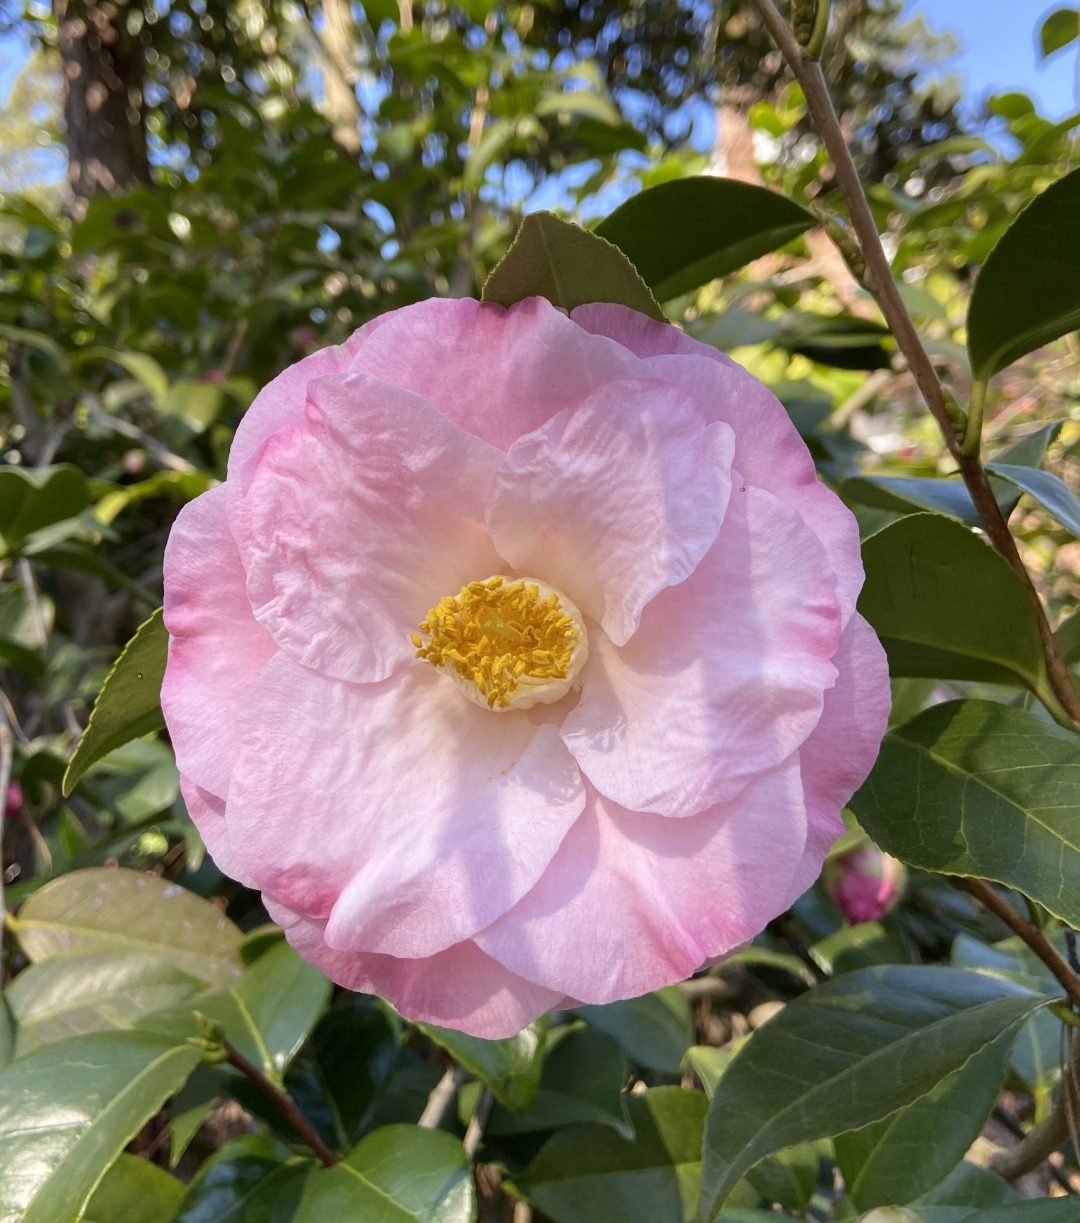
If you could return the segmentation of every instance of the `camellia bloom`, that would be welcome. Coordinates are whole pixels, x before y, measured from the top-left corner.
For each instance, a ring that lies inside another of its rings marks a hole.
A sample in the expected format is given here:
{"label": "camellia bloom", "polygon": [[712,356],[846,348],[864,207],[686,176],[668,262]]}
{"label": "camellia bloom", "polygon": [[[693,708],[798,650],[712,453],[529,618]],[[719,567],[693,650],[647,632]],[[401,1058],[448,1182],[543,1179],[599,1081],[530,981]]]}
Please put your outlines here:
{"label": "camellia bloom", "polygon": [[862,577],[856,522],[820,481],[784,409],[767,389],[719,352],[621,306],[597,304],[564,313],[538,297],[509,308],[466,300],[432,300],[374,319],[341,347],[320,350],[285,371],[258,396],[236,433],[226,481],[183,509],[165,557],[165,620],[172,637],[162,699],[190,810],[220,868],[258,889],[295,947],[341,985],[386,996],[404,1015],[488,1037],[506,1037],[552,1007],[627,998],[679,980],[747,942],[812,883],[842,825],[838,812],[874,762],[890,702],[883,650],[854,608]]}

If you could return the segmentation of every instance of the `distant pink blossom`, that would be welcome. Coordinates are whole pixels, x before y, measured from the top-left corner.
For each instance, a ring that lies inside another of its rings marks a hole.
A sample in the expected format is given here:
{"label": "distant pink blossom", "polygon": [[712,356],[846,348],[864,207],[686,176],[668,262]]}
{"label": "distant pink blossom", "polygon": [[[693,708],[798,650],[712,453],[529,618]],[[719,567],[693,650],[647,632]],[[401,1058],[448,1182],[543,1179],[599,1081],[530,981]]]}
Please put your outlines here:
{"label": "distant pink blossom", "polygon": [[839,811],[875,760],[890,701],[883,651],[854,605],[863,578],[855,519],[822,483],[784,408],[763,385],[715,350],[620,306],[596,304],[564,313],[538,297],[508,309],[466,300],[432,300],[388,314],[286,370],[259,395],[235,434],[227,480],[183,509],[165,553],[165,620],[172,637],[162,699],[190,811],[220,868],[257,889],[295,947],[341,985],[386,996],[405,1016],[503,1038],[553,1007],[624,999],[682,979],[748,941],[812,883],[842,826]]}
{"label": "distant pink blossom", "polygon": [[881,919],[901,898],[906,871],[901,863],[872,844],[865,844],[856,850],[832,859],[825,869],[824,882],[828,894],[847,922],[852,925]]}
{"label": "distant pink blossom", "polygon": [[15,781],[11,781],[8,786],[5,798],[5,817],[14,819],[20,813],[24,798],[21,785]]}

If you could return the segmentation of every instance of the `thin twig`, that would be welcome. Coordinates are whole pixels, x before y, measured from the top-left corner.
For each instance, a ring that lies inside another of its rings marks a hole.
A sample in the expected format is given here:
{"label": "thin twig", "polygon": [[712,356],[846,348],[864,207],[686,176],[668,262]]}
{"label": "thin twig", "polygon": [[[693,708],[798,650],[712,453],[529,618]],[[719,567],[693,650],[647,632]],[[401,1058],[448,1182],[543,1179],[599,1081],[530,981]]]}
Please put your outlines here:
{"label": "thin twig", "polygon": [[224,1046],[228,1062],[243,1074],[271,1101],[293,1126],[324,1166],[330,1167],[339,1162],[301,1112],[290,1095],[270,1082],[262,1072],[227,1041]]}
{"label": "thin twig", "polygon": [[417,1125],[422,1128],[438,1128],[447,1109],[457,1092],[468,1076],[467,1072],[460,1065],[454,1065],[446,1070],[442,1078],[430,1094]]}
{"label": "thin twig", "polygon": [[807,108],[833,162],[836,181],[847,203],[851,221],[866,267],[865,282],[879,306],[922,395],[942,431],[947,446],[970,493],[991,542],[1020,577],[1030,597],[1040,631],[1051,692],[1040,696],[1057,720],[1080,727],[1080,697],[1075,690],[1039,598],[995,498],[986,473],[977,455],[965,455],[949,414],[946,393],[902,299],[879,237],[874,218],[820,65],[806,53],[773,0],[751,0],[803,90]]}
{"label": "thin twig", "polygon": [[998,917],[1023,940],[1043,962],[1061,985],[1073,1003],[1080,1007],[1080,980],[1064,958],[1050,942],[1039,928],[1023,916],[998,893],[991,884],[981,879],[965,877],[957,879],[958,884]]}
{"label": "thin twig", "polygon": [[[1063,1080],[1061,1100],[1047,1118],[1028,1131],[1015,1146],[997,1151],[989,1161],[990,1170],[1007,1180],[1014,1180],[1026,1174],[1045,1161],[1069,1139],[1070,1117],[1071,1108],[1067,1101],[1068,1088]],[[1080,1047],[1079,1041],[1074,1051],[1074,1058]]]}
{"label": "thin twig", "polygon": [[[1011,1133],[1019,1142],[1023,1142],[1031,1131],[1027,1133],[1015,1117],[998,1104],[993,1111],[993,1117]],[[1070,1176],[1052,1160],[1056,1148],[1045,1157],[1052,1177],[1063,1188],[1071,1193],[1075,1192]],[[993,1161],[1008,1160],[1017,1148],[1003,1148],[993,1154]],[[1021,1175],[1032,1169],[1028,1168],[1016,1174]]]}
{"label": "thin twig", "polygon": [[0,800],[4,805],[4,810],[0,814],[0,944],[2,944],[4,903],[3,833],[6,820],[6,806],[14,755],[14,737],[5,712],[0,707]]}
{"label": "thin twig", "polygon": [[469,1122],[463,1141],[464,1150],[470,1158],[474,1157],[482,1139],[483,1133],[493,1102],[493,1095],[489,1088],[485,1087],[481,1093],[475,1112]]}

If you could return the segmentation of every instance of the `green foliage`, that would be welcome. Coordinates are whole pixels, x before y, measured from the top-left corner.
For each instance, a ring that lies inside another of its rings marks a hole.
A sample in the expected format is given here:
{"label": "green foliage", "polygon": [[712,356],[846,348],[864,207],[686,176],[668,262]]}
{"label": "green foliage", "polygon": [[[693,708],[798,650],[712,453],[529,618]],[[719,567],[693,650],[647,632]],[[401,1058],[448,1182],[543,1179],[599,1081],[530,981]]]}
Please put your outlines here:
{"label": "green foliage", "polygon": [[516,1036],[505,1040],[488,1041],[456,1031],[420,1023],[417,1027],[448,1052],[465,1068],[487,1085],[500,1103],[517,1112],[525,1111],[532,1103],[539,1088],[548,1023],[546,1017],[527,1027]]}
{"label": "green foliage", "polygon": [[1045,59],[1080,38],[1080,10],[1073,8],[1060,8],[1048,14],[1041,25],[1039,39],[1042,58]]}
{"label": "green foliage", "polygon": [[579,305],[595,302],[611,302],[623,305],[662,321],[664,316],[638,272],[613,244],[576,226],[566,223],[550,213],[540,212],[527,216],[507,254],[494,270],[484,286],[483,299],[508,307],[528,297],[543,296],[557,306],[570,311]]}
{"label": "green foliage", "polygon": [[168,636],[159,609],[144,622],[123,651],[105,681],[84,734],[78,744],[63,778],[62,789],[65,796],[69,795],[88,768],[116,748],[134,739],[165,728],[160,708],[160,691],[167,658]]}
{"label": "green foliage", "polygon": [[783,245],[818,223],[814,215],[782,195],[731,179],[702,177],[657,184],[626,201],[600,223],[595,232],[624,251],[659,301],[669,300],[720,277]]}
{"label": "green foliage", "polygon": [[1080,866],[1080,744],[1073,733],[1045,723],[1026,711],[992,702],[971,700],[937,705],[887,735],[875,769],[850,803],[861,823],[882,848],[911,865],[951,875],[972,875],[1015,887],[1071,925],[1080,923],[1080,895],[1071,884]]}

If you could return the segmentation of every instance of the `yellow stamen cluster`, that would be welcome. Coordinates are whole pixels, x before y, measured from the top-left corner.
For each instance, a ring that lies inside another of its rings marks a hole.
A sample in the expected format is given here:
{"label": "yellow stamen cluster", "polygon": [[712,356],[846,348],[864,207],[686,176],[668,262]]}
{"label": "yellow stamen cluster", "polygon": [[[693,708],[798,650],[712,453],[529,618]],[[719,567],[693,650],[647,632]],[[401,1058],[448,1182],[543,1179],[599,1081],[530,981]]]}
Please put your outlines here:
{"label": "yellow stamen cluster", "polygon": [[557,591],[529,579],[517,580],[497,576],[467,584],[456,596],[447,596],[431,609],[411,638],[417,649],[416,656],[466,682],[462,687],[471,698],[491,709],[528,706],[536,700],[552,700],[555,688],[565,691],[583,659],[575,657],[583,644],[583,628],[573,610],[568,613]]}

